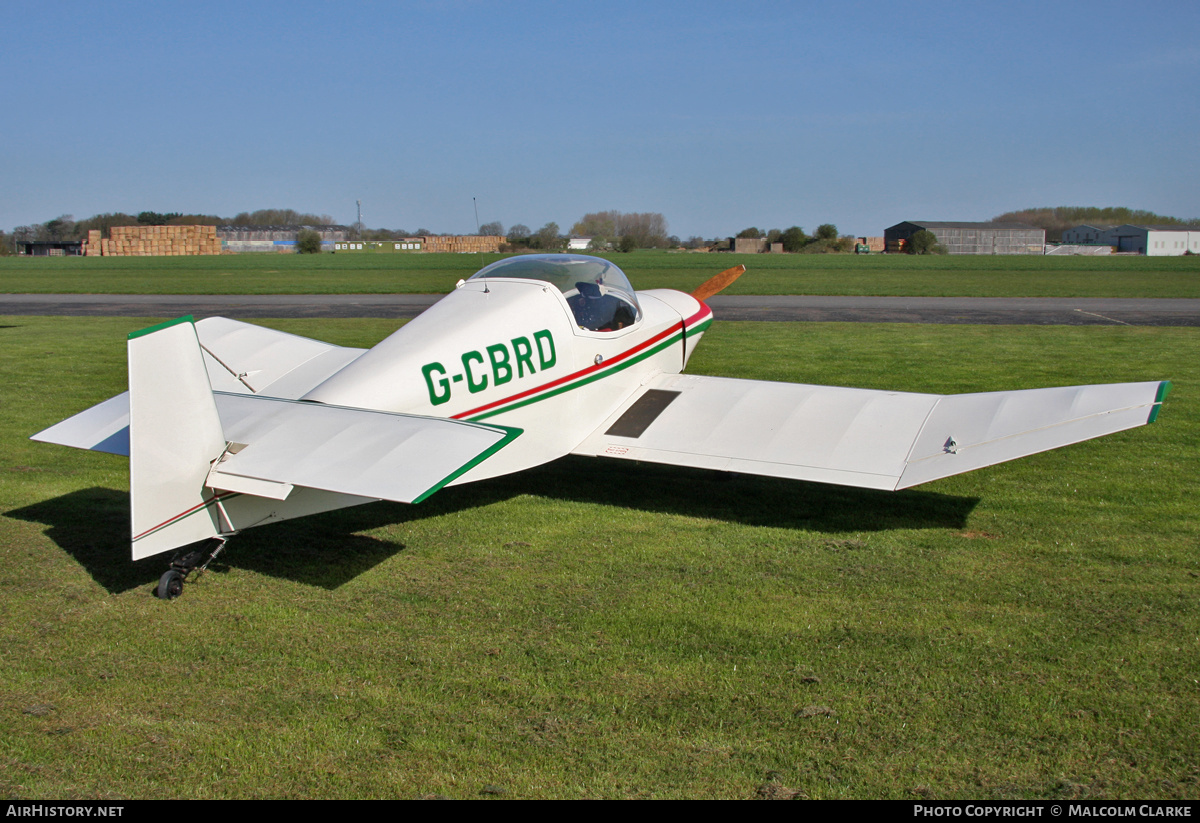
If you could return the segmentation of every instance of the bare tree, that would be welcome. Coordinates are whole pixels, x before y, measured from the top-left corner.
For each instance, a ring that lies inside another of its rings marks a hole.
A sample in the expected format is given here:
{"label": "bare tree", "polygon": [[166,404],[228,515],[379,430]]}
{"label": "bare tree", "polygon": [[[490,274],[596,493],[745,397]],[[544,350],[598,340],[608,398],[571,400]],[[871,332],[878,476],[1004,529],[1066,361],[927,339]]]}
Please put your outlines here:
{"label": "bare tree", "polygon": [[577,237],[591,237],[612,238],[618,235],[618,222],[621,217],[621,213],[616,211],[605,211],[586,214],[572,226],[570,234]]}
{"label": "bare tree", "polygon": [[612,210],[586,214],[572,226],[571,233],[574,236],[621,240],[623,246],[637,248],[654,248],[668,245],[667,221],[661,213],[627,213]]}
{"label": "bare tree", "polygon": [[630,213],[621,215],[618,224],[618,232],[621,238],[632,237],[635,248],[657,248],[667,246],[667,221],[661,213],[648,213]]}

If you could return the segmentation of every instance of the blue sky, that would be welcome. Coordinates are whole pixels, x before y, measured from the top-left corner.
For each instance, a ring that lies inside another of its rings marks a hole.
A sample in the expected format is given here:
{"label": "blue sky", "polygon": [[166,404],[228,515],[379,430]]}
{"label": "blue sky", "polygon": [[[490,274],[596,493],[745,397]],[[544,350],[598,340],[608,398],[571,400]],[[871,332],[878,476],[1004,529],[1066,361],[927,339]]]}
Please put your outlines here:
{"label": "blue sky", "polygon": [[674,235],[726,236],[751,225],[764,229],[834,223],[845,233],[877,235],[901,219],[984,220],[1011,209],[1061,205],[1128,206],[1184,218],[1200,216],[1200,6],[1197,2],[819,3],[791,2],[315,2],[99,3],[10,0],[2,5],[9,30],[0,54],[3,83],[1,228],[102,212],[175,211],[223,215],[262,208],[292,208],[352,222],[359,199],[367,226],[458,233],[475,231],[474,197],[481,222],[570,225],[589,210],[661,211]]}

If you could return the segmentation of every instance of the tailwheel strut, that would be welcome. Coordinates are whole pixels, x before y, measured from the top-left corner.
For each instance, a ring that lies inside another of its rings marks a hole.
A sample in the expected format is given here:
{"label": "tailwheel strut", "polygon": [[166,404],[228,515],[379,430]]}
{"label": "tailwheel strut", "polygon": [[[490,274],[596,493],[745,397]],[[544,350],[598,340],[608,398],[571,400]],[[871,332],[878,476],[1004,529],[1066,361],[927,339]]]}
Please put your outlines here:
{"label": "tailwheel strut", "polygon": [[176,555],[172,560],[169,570],[161,576],[156,592],[158,599],[173,600],[182,595],[184,580],[195,570],[197,579],[224,548],[228,538],[219,536],[210,539],[194,550]]}

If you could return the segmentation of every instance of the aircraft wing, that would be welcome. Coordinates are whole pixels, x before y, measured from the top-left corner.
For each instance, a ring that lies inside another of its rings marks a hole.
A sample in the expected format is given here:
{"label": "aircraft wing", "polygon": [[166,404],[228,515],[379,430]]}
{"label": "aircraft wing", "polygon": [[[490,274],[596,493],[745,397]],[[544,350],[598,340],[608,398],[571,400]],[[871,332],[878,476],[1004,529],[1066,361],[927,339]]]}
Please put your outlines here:
{"label": "aircraft wing", "polygon": [[900,489],[1152,422],[1171,383],[1162,381],[955,395],[917,394],[684,375],[661,375],[649,383],[573,450],[574,454],[620,458],[887,490]]}

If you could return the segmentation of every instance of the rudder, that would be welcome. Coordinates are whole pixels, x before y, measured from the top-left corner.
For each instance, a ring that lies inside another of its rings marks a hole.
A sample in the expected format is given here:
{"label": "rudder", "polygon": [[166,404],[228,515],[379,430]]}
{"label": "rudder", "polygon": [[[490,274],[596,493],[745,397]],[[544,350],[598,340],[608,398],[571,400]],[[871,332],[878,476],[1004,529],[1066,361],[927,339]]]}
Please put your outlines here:
{"label": "rudder", "polygon": [[130,472],[132,559],[137,560],[221,534],[218,500],[223,496],[204,486],[212,463],[227,446],[191,315],[131,333],[128,340]]}

